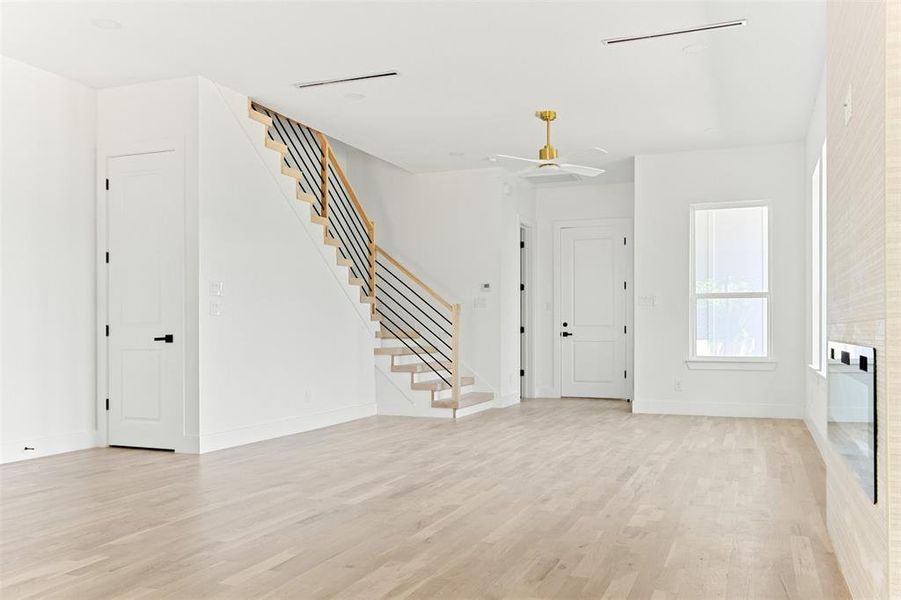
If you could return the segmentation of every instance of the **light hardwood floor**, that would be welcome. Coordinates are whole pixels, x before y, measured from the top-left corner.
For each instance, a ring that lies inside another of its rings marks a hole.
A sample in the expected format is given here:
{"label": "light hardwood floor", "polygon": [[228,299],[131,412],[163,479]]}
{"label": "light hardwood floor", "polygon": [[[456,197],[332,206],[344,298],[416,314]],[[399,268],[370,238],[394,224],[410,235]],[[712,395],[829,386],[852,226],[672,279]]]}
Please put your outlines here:
{"label": "light hardwood floor", "polygon": [[0,467],[0,598],[33,597],[98,598],[401,597],[430,598],[730,598],[846,598],[848,594],[836,564],[824,525],[824,467],[801,421],[631,415],[626,404],[614,401],[540,400],[451,422],[393,417],[374,417],[335,427],[200,456],[120,449],[95,449]]}

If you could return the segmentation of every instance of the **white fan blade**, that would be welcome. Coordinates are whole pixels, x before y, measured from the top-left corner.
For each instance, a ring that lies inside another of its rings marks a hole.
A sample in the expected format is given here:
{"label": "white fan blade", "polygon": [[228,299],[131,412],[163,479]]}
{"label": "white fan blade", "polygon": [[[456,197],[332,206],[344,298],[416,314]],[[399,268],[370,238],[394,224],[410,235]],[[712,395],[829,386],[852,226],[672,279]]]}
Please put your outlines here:
{"label": "white fan blade", "polygon": [[501,154],[496,154],[495,158],[506,160],[509,160],[527,162],[537,164],[541,164],[545,161],[514,156]]}
{"label": "white fan blade", "polygon": [[559,166],[561,170],[581,176],[592,177],[599,175],[605,172],[605,170],[580,165],[568,164],[560,164]]}

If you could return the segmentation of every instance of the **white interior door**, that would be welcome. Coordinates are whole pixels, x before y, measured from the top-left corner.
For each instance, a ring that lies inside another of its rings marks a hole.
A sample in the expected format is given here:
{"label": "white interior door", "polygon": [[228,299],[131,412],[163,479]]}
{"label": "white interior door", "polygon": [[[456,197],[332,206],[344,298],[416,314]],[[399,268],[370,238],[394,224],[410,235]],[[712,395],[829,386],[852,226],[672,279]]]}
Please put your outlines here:
{"label": "white interior door", "polygon": [[110,255],[108,268],[109,444],[114,445],[168,449],[174,449],[179,432],[183,402],[184,195],[180,172],[177,168],[175,151],[110,158],[108,164],[108,247]]}
{"label": "white interior door", "polygon": [[623,230],[617,227],[592,226],[561,229],[561,298],[560,323],[557,323],[561,346],[561,395],[570,397],[627,398],[626,276],[626,255]]}

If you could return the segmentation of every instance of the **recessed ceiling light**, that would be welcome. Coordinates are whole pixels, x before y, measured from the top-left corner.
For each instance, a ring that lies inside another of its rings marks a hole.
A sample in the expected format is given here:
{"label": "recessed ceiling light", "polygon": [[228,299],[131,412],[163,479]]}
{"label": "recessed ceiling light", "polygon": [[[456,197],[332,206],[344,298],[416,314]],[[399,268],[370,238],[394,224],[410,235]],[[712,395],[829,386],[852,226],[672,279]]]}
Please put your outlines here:
{"label": "recessed ceiling light", "polygon": [[360,101],[364,99],[365,99],[365,95],[361,93],[351,92],[352,93],[347,93],[343,96],[347,99],[353,101]]}
{"label": "recessed ceiling light", "polygon": [[599,152],[604,154],[608,154],[609,153],[608,150],[605,149],[600,147],[594,147],[593,149]]}
{"label": "recessed ceiling light", "polygon": [[391,77],[399,75],[397,71],[392,70],[382,72],[348,77],[313,81],[297,83],[293,84],[294,87],[303,89],[304,88],[315,87],[334,84],[373,79]]}
{"label": "recessed ceiling light", "polygon": [[112,19],[104,18],[94,18],[91,22],[94,26],[101,29],[110,30],[120,29],[122,27],[121,23]]}
{"label": "recessed ceiling light", "polygon": [[486,159],[490,162],[495,163],[498,161],[497,157],[493,156],[490,156]]}
{"label": "recessed ceiling light", "polygon": [[707,46],[705,44],[697,43],[686,46],[682,49],[683,53],[688,54],[697,54],[703,52],[707,50]]}
{"label": "recessed ceiling light", "polygon": [[720,128],[715,126],[713,127],[708,127],[704,129],[704,133],[709,134],[715,134],[720,132]]}
{"label": "recessed ceiling light", "polygon": [[450,153],[449,151],[449,156],[456,157],[460,157],[464,156],[464,153],[463,152],[455,151],[451,151]]}
{"label": "recessed ceiling light", "polygon": [[614,38],[602,40],[603,44],[610,45],[671,36],[722,29],[745,26],[747,23],[747,19],[740,19],[731,21],[716,23],[681,29],[638,35]]}

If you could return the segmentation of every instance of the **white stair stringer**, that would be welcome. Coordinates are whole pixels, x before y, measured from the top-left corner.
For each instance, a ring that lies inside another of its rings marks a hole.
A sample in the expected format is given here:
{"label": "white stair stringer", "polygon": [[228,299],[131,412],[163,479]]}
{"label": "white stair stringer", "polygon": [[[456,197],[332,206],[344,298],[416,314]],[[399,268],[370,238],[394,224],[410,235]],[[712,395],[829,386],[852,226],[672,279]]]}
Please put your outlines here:
{"label": "white stair stringer", "polygon": [[226,106],[243,129],[252,147],[272,176],[283,196],[299,220],[314,246],[319,252],[340,284],[349,300],[356,309],[364,326],[374,334],[379,329],[379,323],[371,320],[371,305],[360,301],[360,287],[350,283],[350,268],[336,263],[339,255],[337,248],[325,243],[323,226],[312,221],[312,217],[315,213],[310,203],[299,199],[297,181],[282,172],[283,159],[281,153],[265,144],[268,137],[266,125],[249,117],[250,105],[249,98],[219,85],[215,85]]}

